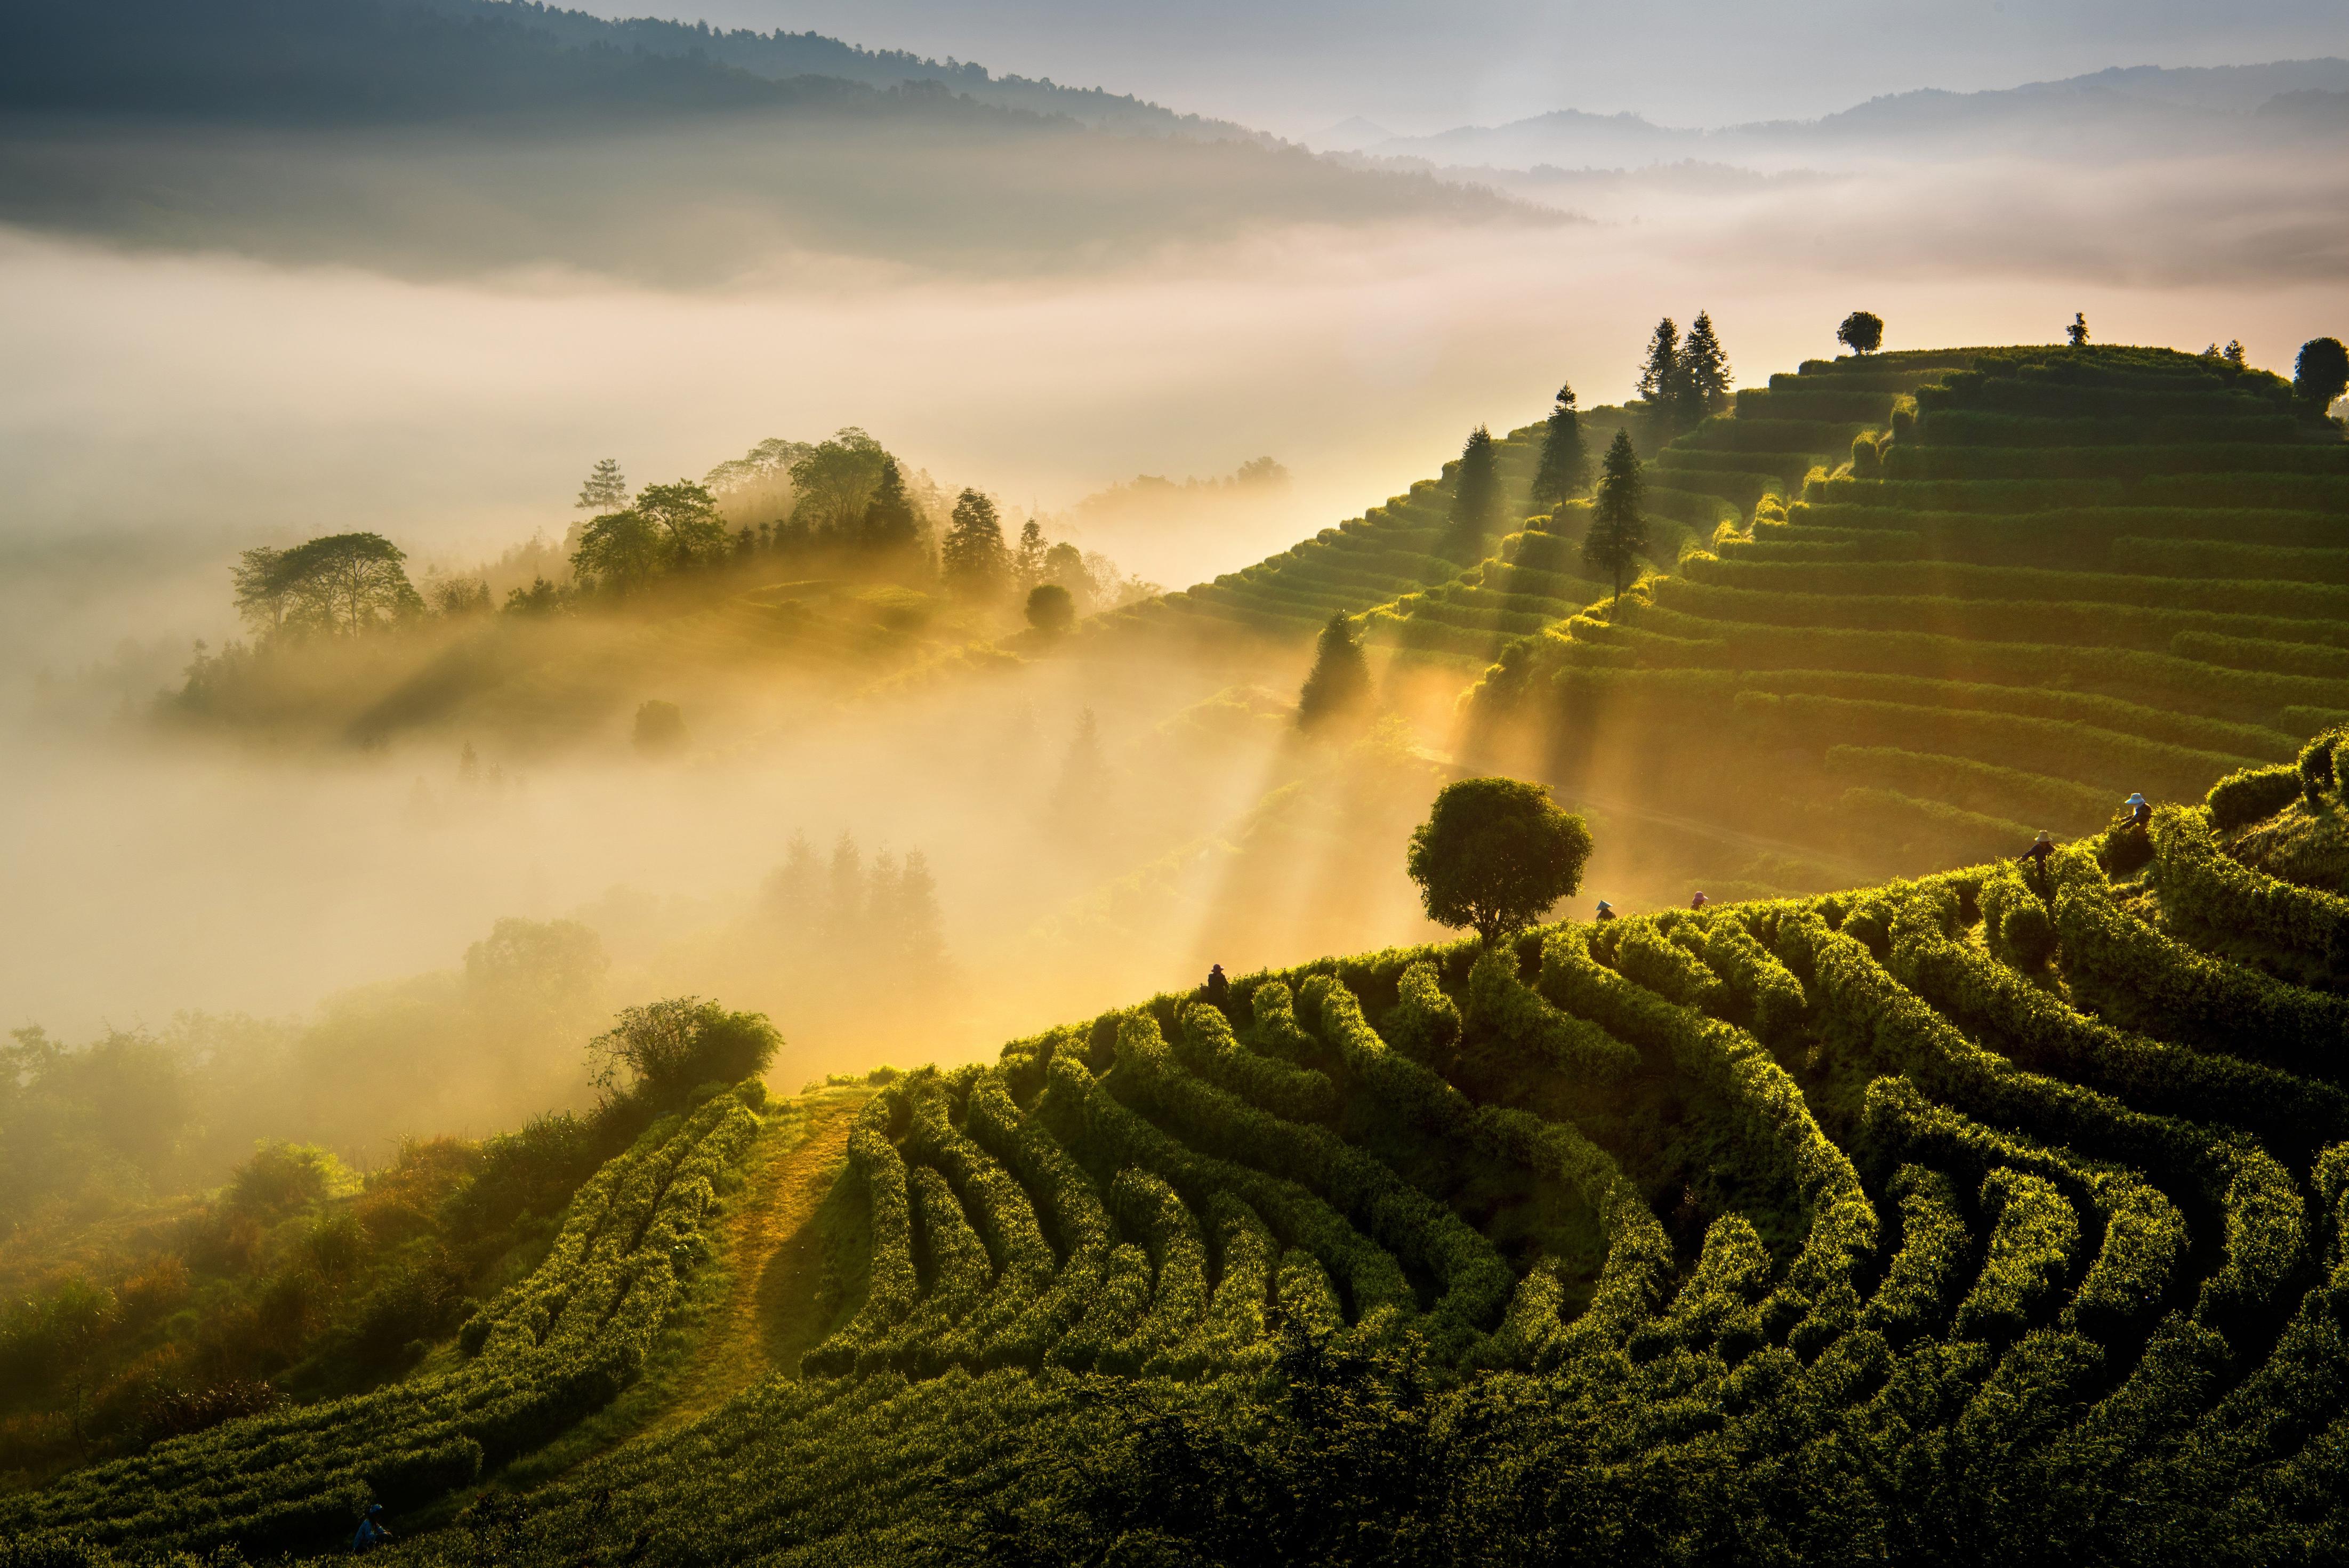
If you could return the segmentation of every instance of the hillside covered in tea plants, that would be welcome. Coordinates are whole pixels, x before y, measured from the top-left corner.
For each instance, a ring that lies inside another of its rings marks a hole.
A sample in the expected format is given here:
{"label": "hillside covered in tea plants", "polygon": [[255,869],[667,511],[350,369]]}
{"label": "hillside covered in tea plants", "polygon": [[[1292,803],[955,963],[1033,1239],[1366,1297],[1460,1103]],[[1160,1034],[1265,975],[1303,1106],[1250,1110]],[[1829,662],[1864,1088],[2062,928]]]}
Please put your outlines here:
{"label": "hillside covered in tea plants", "polygon": [[[1596,602],[1501,649],[1475,699],[1486,742],[1564,784],[1637,789],[1651,804],[1713,817],[1889,873],[2020,848],[2036,829],[2087,832],[2126,794],[2193,795],[2238,768],[2290,760],[2308,735],[2349,711],[2348,449],[2339,429],[2281,379],[2213,355],[2083,347],[1942,351],[1815,361],[1737,395],[1736,407],[1661,450],[1649,472],[1651,504],[1689,516],[1707,499],[1723,510],[1711,539],[1615,602]],[[1559,547],[1528,532],[1518,555]]]}
{"label": "hillside covered in tea plants", "polygon": [[[2206,802],[2112,827],[2056,852],[1813,898],[1537,928],[1488,949],[1460,943],[1331,960],[1236,980],[1225,1006],[1174,992],[1007,1046],[993,1066],[880,1074],[845,1087],[844,1159],[819,1176],[750,1160],[762,1098],[707,1090],[578,1191],[544,1263],[482,1308],[419,1374],[374,1393],[231,1422],[0,1501],[0,1528],[59,1562],[160,1546],[323,1554],[380,1500],[397,1562],[2339,1562],[2349,1547],[2349,896],[2263,867],[2305,867],[2343,836],[2332,734],[2291,764],[2230,777]],[[713,1345],[738,1365],[731,1397],[621,1395],[645,1371]],[[680,1312],[700,1270],[730,1277],[750,1316]],[[787,1236],[734,1218],[794,1185],[804,1220]],[[639,1398],[633,1423],[568,1442],[616,1397]]]}

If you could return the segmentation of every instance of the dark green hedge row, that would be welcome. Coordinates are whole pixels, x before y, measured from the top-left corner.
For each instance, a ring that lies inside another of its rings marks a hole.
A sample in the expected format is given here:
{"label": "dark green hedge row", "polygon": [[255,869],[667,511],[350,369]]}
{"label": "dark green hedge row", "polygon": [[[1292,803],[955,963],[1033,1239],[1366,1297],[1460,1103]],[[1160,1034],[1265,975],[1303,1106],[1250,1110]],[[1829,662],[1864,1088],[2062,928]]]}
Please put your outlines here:
{"label": "dark green hedge row", "polygon": [[[1934,633],[1731,625],[1627,603],[1619,619],[1596,638],[1622,650],[1615,662],[1637,661],[1655,668],[1622,679],[1722,680],[1721,670],[1737,685],[1775,690],[1800,672],[1821,691],[1864,691],[1843,681],[1930,680],[2028,694],[2010,700],[1978,692],[1955,699],[1966,704],[2054,712],[2042,704],[2058,694],[2088,693],[2139,708],[2163,706],[2258,732],[2242,738],[2241,753],[2261,759],[2280,754],[2282,731],[2269,725],[2293,705],[2331,707],[2349,701],[2344,682],[2229,670],[2158,653],[2092,647],[1985,643]],[[2124,727],[2157,735],[2177,732],[2133,719]],[[1737,670],[1787,673],[1735,681]],[[2199,736],[2182,736],[2212,750],[2215,742]],[[1575,638],[1587,635],[1578,621]]]}
{"label": "dark green hedge row", "polygon": [[1934,407],[2060,418],[2096,417],[2137,420],[2209,413],[2256,414],[2292,413],[2289,397],[2265,396],[2249,385],[2229,386],[2198,379],[2182,385],[2168,377],[2151,383],[2092,385],[2038,378],[1988,377],[1947,382],[1921,395],[1920,401]]}
{"label": "dark green hedge row", "polygon": [[[2070,836],[2091,830],[2109,821],[2116,805],[2111,792],[2056,778],[1965,758],[1880,747],[1838,745],[1828,748],[1825,764],[1830,776],[1919,798],[1937,800],[1961,810],[2013,824],[2028,823]],[[1994,853],[2014,853],[2002,843]]]}
{"label": "dark green hedge row", "polygon": [[2298,548],[2226,540],[2124,536],[2114,538],[2107,557],[2113,569],[2188,578],[2276,581],[2349,587],[2349,548]]}
{"label": "dark green hedge row", "polygon": [[2269,580],[2184,582],[2168,578],[1940,561],[1897,561],[1783,565],[1749,561],[1733,556],[1717,560],[1692,558],[1684,570],[1692,580],[1755,591],[2029,602],[2095,603],[2296,619],[2349,618],[2349,587]]}
{"label": "dark green hedge row", "polygon": [[1947,710],[1840,698],[1743,691],[1733,700],[1740,722],[1781,747],[1804,735],[1836,743],[1886,747],[1968,758],[2002,765],[2011,759],[2028,758],[2034,771],[2117,792],[2116,799],[2137,789],[2171,796],[2200,795],[2217,780],[2241,765],[2242,759],[2182,748],[2081,724],[2009,714]]}
{"label": "dark green hedge row", "polygon": [[[1660,607],[1723,622],[1828,629],[1906,630],[1925,622],[1940,633],[1971,640],[2065,644],[2160,652],[2181,632],[2202,632],[2243,639],[2349,647],[2349,627],[2324,618],[2296,618],[2125,604],[1960,598],[1946,596],[1839,594],[1763,590],[1721,586],[1683,577],[1666,577],[1654,584],[1652,599]],[[1820,569],[1864,574],[1905,570],[1898,566]]]}
{"label": "dark green hedge row", "polygon": [[1998,514],[2103,508],[2304,511],[2336,514],[2349,504],[2349,476],[2263,473],[2151,475],[2139,479],[2037,479],[1908,480],[1836,477],[1807,483],[1802,500],[1824,505],[1855,505],[1908,513],[1950,512]]}
{"label": "dark green hedge row", "polygon": [[1881,423],[1889,418],[1893,393],[1850,387],[1838,379],[1797,378],[1790,385],[1740,389],[1734,395],[1736,423],[1755,423],[1851,421]]}
{"label": "dark green hedge row", "polygon": [[[1606,683],[1685,693],[1685,700],[1726,702],[1739,691],[1845,698],[1918,707],[2008,714],[2076,723],[2196,751],[2277,761],[2298,754],[2291,731],[2200,716],[2186,711],[2198,686],[2181,680],[2172,686],[2147,676],[2178,677],[2180,670],[2201,674],[2223,692],[2227,672],[2160,656],[2118,654],[2097,659],[2098,650],[1982,650],[2035,652],[2044,656],[2010,670],[2003,661],[1978,673],[1992,677],[2032,674],[2065,684],[2045,687],[1832,668],[1831,662],[1850,641],[1888,634],[1823,634],[1817,662],[1828,668],[1778,668],[1778,659],[1800,657],[1792,628],[1739,628],[1735,636],[1694,643],[1650,636],[1645,628],[1653,620],[1678,633],[1687,619],[1642,611],[1638,625],[1609,624],[1597,636],[1639,653],[1651,668],[1588,678]],[[2070,688],[2116,683],[2135,697],[2170,701],[2171,709]],[[2085,668],[2063,656],[2077,651],[2089,653]],[[2106,670],[2107,663],[2121,665],[2134,679]]]}
{"label": "dark green hedge row", "polygon": [[2244,413],[2211,411],[2127,418],[2050,417],[1982,410],[1935,404],[1920,396],[1920,435],[1933,445],[2007,448],[2039,447],[2108,447],[2136,444],[2187,446],[2233,443],[2286,446],[2305,439],[2309,427],[2292,412]]}
{"label": "dark green hedge row", "polygon": [[1896,441],[1881,452],[1882,479],[1918,482],[1961,480],[2131,480],[2156,474],[2336,474],[2349,471],[2349,446],[2260,444],[2250,442],[2168,442],[2147,445],[2109,444],[2000,446],[1982,444],[1931,445]]}

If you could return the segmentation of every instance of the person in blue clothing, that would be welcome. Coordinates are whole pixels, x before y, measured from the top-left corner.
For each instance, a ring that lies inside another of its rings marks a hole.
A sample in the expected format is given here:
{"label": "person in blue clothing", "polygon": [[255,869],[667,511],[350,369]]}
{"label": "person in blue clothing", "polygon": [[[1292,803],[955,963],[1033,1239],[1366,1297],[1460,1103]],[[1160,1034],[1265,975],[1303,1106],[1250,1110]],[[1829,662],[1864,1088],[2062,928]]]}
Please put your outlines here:
{"label": "person in blue clothing", "polygon": [[2153,809],[2141,793],[2133,793],[2125,804],[2125,808],[2128,811],[2130,826],[2144,832],[2148,826]]}
{"label": "person in blue clothing", "polygon": [[351,1542],[351,1552],[363,1552],[388,1542],[390,1533],[378,1522],[384,1509],[379,1502],[369,1505],[365,1516],[359,1523]]}

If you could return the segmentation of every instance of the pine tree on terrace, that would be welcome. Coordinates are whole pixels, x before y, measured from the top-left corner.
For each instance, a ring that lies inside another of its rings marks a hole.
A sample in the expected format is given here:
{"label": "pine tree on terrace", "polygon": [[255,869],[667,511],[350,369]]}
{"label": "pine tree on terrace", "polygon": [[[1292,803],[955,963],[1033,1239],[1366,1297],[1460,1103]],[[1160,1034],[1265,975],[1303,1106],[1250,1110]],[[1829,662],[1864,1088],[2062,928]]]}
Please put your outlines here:
{"label": "pine tree on terrace", "polygon": [[1637,387],[1640,396],[1651,403],[1667,402],[1680,379],[1680,337],[1678,328],[1671,318],[1666,317],[1659,321],[1652,336]]}
{"label": "pine tree on terrace", "polygon": [[1309,729],[1323,721],[1359,710],[1371,698],[1371,681],[1367,661],[1350,620],[1343,612],[1335,612],[1318,637],[1316,663],[1300,691],[1297,715],[1299,728]]}
{"label": "pine tree on terrace", "polygon": [[950,590],[966,598],[987,603],[1002,597],[1010,567],[996,507],[987,496],[968,488],[959,495],[952,514],[952,524],[941,545],[942,573]]}
{"label": "pine tree on terrace", "polygon": [[1697,412],[1697,417],[1727,410],[1734,378],[1707,312],[1701,311],[1682,346],[1680,358],[1684,397]]}
{"label": "pine tree on terrace", "polygon": [[1537,505],[1551,508],[1581,491],[1588,482],[1588,460],[1579,431],[1576,395],[1569,383],[1562,386],[1557,395],[1556,407],[1547,418],[1540,457],[1532,487],[1532,498]]}
{"label": "pine tree on terrace", "polygon": [[919,544],[920,525],[895,460],[890,456],[884,460],[878,483],[864,509],[860,528],[860,545],[870,553],[883,555],[912,550]]}
{"label": "pine tree on terrace", "polygon": [[1619,429],[1602,463],[1602,473],[1594,501],[1591,524],[1583,545],[1584,562],[1607,574],[1613,583],[1615,602],[1619,603],[1625,578],[1649,544],[1645,524],[1640,509],[1643,484],[1639,461],[1627,431]]}
{"label": "pine tree on terrace", "polygon": [[1472,431],[1465,441],[1455,476],[1451,518],[1454,528],[1464,534],[1481,535],[1494,525],[1502,505],[1495,444],[1486,427],[1480,424]]}

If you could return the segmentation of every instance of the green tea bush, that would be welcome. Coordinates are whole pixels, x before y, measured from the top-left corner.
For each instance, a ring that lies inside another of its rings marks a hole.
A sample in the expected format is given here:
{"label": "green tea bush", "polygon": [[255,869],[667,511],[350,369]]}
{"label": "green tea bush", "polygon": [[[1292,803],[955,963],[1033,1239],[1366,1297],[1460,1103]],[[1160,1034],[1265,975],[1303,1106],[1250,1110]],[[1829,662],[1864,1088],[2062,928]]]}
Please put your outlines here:
{"label": "green tea bush", "polygon": [[1278,1117],[1293,1121],[1316,1122],[1330,1120],[1336,1113],[1339,1096],[1329,1077],[1313,1069],[1290,1066],[1276,1059],[1247,1050],[1238,1044],[1223,1012],[1201,1002],[1183,1010],[1175,1054],[1185,1066],[1206,1081]]}
{"label": "green tea bush", "polygon": [[1744,1008],[1754,1034],[1764,1043],[1788,1035],[1802,1018],[1808,1001],[1798,980],[1733,916],[1723,914],[1696,927],[1702,933],[1694,952]]}
{"label": "green tea bush", "polygon": [[[1677,944],[1650,923],[1630,924],[1611,945],[1614,967],[1627,979],[1682,1006],[1712,1012],[1720,1007],[1724,990],[1720,980],[1696,954]],[[1596,945],[1604,950],[1608,932],[1599,929]]]}
{"label": "green tea bush", "polygon": [[2059,888],[2054,907],[2057,929],[2075,985],[2091,987],[2106,1006],[2162,1032],[2215,1044],[2285,1070],[2339,1080],[2338,1042],[2349,1035],[2349,1003],[2209,958],[2148,927],[2083,877]]}
{"label": "green tea bush", "polygon": [[[1207,1308],[1206,1251],[1199,1222],[1170,1187],[1152,1174],[1130,1167],[1119,1172],[1111,1186],[1110,1206],[1128,1233],[1136,1237],[1154,1264],[1154,1282],[1148,1309],[1129,1334],[1102,1348],[1094,1365],[1102,1372],[1130,1374],[1146,1369],[1161,1373],[1172,1371],[1184,1341],[1194,1334]],[[1197,1351],[1195,1345],[1188,1360],[1195,1369]]]}
{"label": "green tea bush", "polygon": [[1619,1077],[1638,1068],[1639,1052],[1591,1023],[1570,1016],[1550,1005],[1537,992],[1518,981],[1515,951],[1497,944],[1479,955],[1469,980],[1470,1006],[1478,1023],[1516,1051],[1524,1053],[1537,1062],[1578,1079],[1600,1083]]}
{"label": "green tea bush", "polygon": [[1993,956],[2021,971],[2038,971],[2054,955],[2057,940],[2053,919],[2043,897],[2027,884],[2017,867],[2003,863],[1983,883],[1980,895],[1987,946]]}
{"label": "green tea bush", "polygon": [[2154,848],[2153,875],[2162,892],[2165,909],[2176,918],[2199,922],[2212,929],[2250,936],[2285,951],[2304,955],[2331,971],[2349,969],[2349,898],[2300,887],[2251,870],[2224,855],[2203,813],[2158,807],[2150,831]]}
{"label": "green tea bush", "polygon": [[2244,768],[2222,779],[2209,791],[2204,802],[2213,826],[2223,833],[2269,818],[2301,794],[2300,774],[2294,767]]}
{"label": "green tea bush", "polygon": [[2057,1189],[2045,1179],[2002,1167],[1992,1171],[1982,1185],[1979,1201],[1993,1224],[1980,1276],[1957,1310],[1953,1331],[1961,1336],[2011,1340],[2049,1313],[2068,1276],[2079,1236],[2078,1218]]}
{"label": "green tea bush", "polygon": [[1973,1243],[1949,1177],[1939,1171],[1914,1164],[1899,1167],[1886,1190],[1898,1207],[1901,1239],[1880,1285],[1869,1300],[1861,1325],[1883,1334],[1897,1345],[1932,1334],[1946,1324],[1972,1260]]}
{"label": "green tea bush", "polygon": [[1423,961],[1411,965],[1403,973],[1399,987],[1399,1001],[1381,1033],[1397,1050],[1423,1064],[1440,1066],[1458,1044],[1463,1022],[1459,1009],[1443,991],[1433,964]]}

